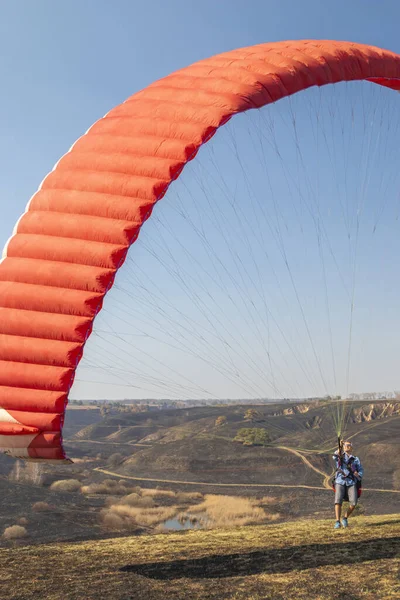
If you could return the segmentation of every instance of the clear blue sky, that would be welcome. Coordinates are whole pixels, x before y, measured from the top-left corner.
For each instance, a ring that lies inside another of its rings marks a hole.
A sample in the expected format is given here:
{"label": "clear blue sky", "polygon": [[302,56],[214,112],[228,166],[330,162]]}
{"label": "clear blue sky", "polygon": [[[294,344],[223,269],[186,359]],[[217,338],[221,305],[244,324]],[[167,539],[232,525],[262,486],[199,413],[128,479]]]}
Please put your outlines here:
{"label": "clear blue sky", "polygon": [[131,0],[70,0],[66,2],[55,0],[3,0],[0,7],[0,77],[2,92],[0,99],[0,203],[0,246],[4,245],[27,202],[46,174],[79,136],[96,120],[133,93],[174,70],[211,55],[239,47],[278,40],[310,38],[348,40],[372,44],[400,52],[398,25],[400,18],[400,4],[394,0],[339,0],[332,2],[317,0],[248,0],[242,3],[235,0],[150,0],[146,2]]}
{"label": "clear blue sky", "polygon": [[147,1],[125,0],[70,0],[66,2],[55,0],[2,0],[0,10],[0,77],[2,93],[0,97],[0,147],[2,215],[0,226],[0,246],[7,239],[15,221],[29,198],[46,174],[71,145],[95,120],[136,91],[172,71],[213,54],[243,46],[278,40],[309,38],[349,40],[373,44],[400,52],[398,25],[400,17],[400,4],[394,0],[339,0],[332,2],[317,0],[245,0],[151,0]]}

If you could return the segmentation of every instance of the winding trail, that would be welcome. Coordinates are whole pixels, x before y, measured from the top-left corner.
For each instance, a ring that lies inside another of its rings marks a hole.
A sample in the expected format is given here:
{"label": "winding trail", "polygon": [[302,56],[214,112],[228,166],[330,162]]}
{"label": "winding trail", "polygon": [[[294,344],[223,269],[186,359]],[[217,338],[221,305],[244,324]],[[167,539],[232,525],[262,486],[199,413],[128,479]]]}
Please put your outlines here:
{"label": "winding trail", "polygon": [[323,479],[323,489],[332,489],[329,482],[331,475],[326,473],[322,471],[316,467],[299,451],[289,447],[283,446],[275,446],[277,448],[288,451],[300,458],[306,466],[316,472],[317,474],[322,475]]}
{"label": "winding trail", "polygon": [[163,483],[174,484],[191,485],[213,487],[241,487],[246,488],[251,487],[264,488],[268,488],[272,487],[293,489],[294,488],[301,488],[315,490],[324,490],[327,488],[315,486],[282,484],[258,484],[250,483],[246,484],[234,483],[218,483],[195,481],[160,479],[143,477],[127,476],[98,467],[93,470],[122,479],[138,481],[146,481],[156,483]]}
{"label": "winding trail", "polygon": [[[145,481],[155,483],[162,483],[188,485],[192,485],[204,487],[236,487],[246,488],[250,487],[263,488],[282,488],[293,489],[300,488],[305,489],[331,491],[331,487],[313,486],[309,486],[300,484],[296,485],[284,484],[257,484],[249,483],[245,484],[233,483],[219,483],[203,482],[199,481],[195,482],[191,481],[160,479],[143,477],[127,476],[98,467],[93,470],[110,476],[117,477],[121,479],[125,479],[137,481]],[[400,490],[394,490],[370,488],[362,488],[366,491],[388,493],[400,494]]]}
{"label": "winding trail", "polygon": [[[110,476],[136,481],[145,481],[155,483],[177,484],[206,487],[233,487],[246,488],[250,487],[261,488],[278,488],[295,489],[297,488],[315,490],[327,490],[331,491],[331,480],[334,471],[330,474],[326,473],[312,464],[305,454],[319,453],[311,450],[297,450],[293,448],[285,446],[273,446],[276,448],[290,453],[301,459],[305,465],[323,478],[322,482],[322,486],[311,486],[303,484],[275,484],[237,483],[217,483],[163,479],[129,476],[117,473],[98,467],[94,470]],[[373,488],[363,488],[364,491],[400,494],[400,490]],[[120,445],[130,445],[146,447],[152,447],[149,444],[108,442],[111,444]],[[382,423],[375,423],[361,431],[356,433],[349,437],[349,439],[373,427],[380,425]],[[105,442],[95,442],[91,441],[91,443],[107,443]],[[79,440],[79,442],[85,442],[89,440]],[[74,443],[78,440],[73,440]]]}
{"label": "winding trail", "polygon": [[102,441],[82,439],[66,439],[65,442],[71,444],[80,443],[97,444],[109,446],[137,446],[147,448],[151,447],[151,445],[147,444],[131,442],[122,442],[106,441]]}

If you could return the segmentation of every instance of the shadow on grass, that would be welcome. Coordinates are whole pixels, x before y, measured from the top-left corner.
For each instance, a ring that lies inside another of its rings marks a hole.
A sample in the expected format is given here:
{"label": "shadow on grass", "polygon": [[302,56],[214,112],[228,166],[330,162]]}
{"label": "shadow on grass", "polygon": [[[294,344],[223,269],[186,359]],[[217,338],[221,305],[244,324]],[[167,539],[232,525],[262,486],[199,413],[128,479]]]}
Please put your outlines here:
{"label": "shadow on grass", "polygon": [[134,573],[151,579],[162,580],[170,580],[184,578],[195,579],[222,578],[253,575],[263,573],[267,574],[280,573],[285,573],[296,570],[303,570],[331,565],[350,565],[374,560],[394,558],[400,556],[400,537],[391,537],[355,542],[305,545],[239,554],[233,554],[211,555],[200,558],[128,565],[121,567],[120,571]]}
{"label": "shadow on grass", "polygon": [[395,519],[397,520],[391,520],[383,521],[376,523],[371,523],[370,522],[369,527],[380,527],[386,525],[391,525],[398,524],[400,523],[400,519]]}

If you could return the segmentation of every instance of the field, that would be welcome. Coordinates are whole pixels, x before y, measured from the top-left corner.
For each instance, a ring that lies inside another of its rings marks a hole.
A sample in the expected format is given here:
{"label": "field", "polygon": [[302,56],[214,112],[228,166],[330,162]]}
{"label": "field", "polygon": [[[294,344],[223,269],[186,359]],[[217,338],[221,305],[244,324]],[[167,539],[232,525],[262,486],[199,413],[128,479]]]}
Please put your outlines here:
{"label": "field", "polygon": [[213,406],[101,415],[98,410],[69,410],[65,435],[67,451],[75,464],[51,465],[26,464],[0,456],[0,600],[133,600],[182,599],[273,600],[385,600],[399,598],[400,538],[400,459],[398,435],[400,403],[396,402],[358,403],[349,415],[348,433],[363,463],[366,472],[363,495],[348,530],[333,531],[333,494],[329,484],[334,444],[328,404]]}
{"label": "field", "polygon": [[[98,410],[69,410],[65,432],[67,451],[74,461],[73,465],[41,465],[17,462],[5,456],[0,457],[0,546],[8,548],[11,542],[2,535],[7,528],[22,524],[26,529],[23,543],[36,544],[93,540],[118,536],[160,532],[171,520],[196,518],[197,526],[211,528],[235,524],[263,525],[269,522],[283,523],[299,519],[332,518],[333,494],[328,481],[332,472],[332,446],[334,442],[326,403],[312,403],[295,406],[282,403],[274,405],[214,406],[149,411],[134,414],[125,412],[102,416]],[[364,489],[359,512],[367,516],[398,513],[400,494],[400,457],[398,436],[400,402],[382,402],[355,404],[349,420],[349,433],[365,468]],[[255,432],[262,435],[261,445],[254,445],[249,437]],[[236,507],[228,515],[227,506]]]}
{"label": "field", "polygon": [[152,536],[140,536],[85,542],[16,547],[0,551],[0,573],[2,584],[2,598],[9,600],[94,600],[100,598],[115,600],[160,600],[166,598],[177,600],[203,600],[223,598],[229,600],[393,600],[400,597],[400,515],[354,518],[347,530],[333,531],[331,521],[303,520],[284,524],[205,531],[198,531]]}

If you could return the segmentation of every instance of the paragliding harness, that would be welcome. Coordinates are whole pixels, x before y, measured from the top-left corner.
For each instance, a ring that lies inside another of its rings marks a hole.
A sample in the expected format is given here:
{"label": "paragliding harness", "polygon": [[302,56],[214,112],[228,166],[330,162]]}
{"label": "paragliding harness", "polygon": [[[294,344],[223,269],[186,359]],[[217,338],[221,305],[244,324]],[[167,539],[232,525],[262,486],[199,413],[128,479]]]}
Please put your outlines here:
{"label": "paragliding harness", "polygon": [[[355,458],[354,456],[350,457],[346,464],[344,461],[343,440],[338,439],[339,452],[338,455],[338,466],[335,475],[332,480],[331,483],[333,491],[335,491],[335,482],[337,473],[341,470],[342,464],[349,470],[349,474],[344,476],[352,479],[355,483],[356,488],[357,492],[357,497],[360,498],[362,491],[362,484],[361,480],[355,477],[354,472],[354,464]],[[348,492],[348,486],[345,487],[344,501],[349,501]]]}

